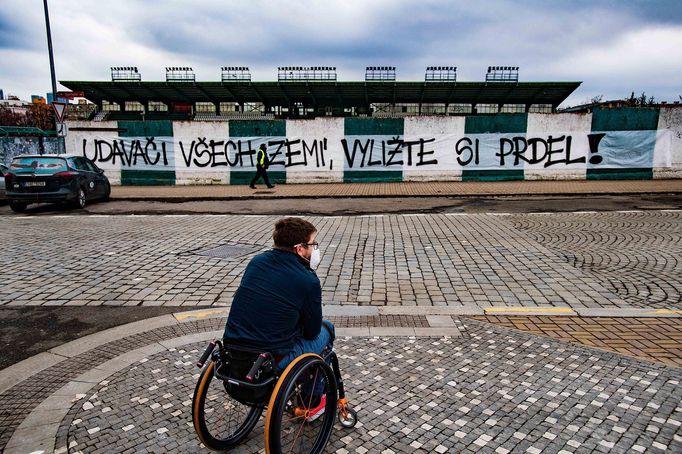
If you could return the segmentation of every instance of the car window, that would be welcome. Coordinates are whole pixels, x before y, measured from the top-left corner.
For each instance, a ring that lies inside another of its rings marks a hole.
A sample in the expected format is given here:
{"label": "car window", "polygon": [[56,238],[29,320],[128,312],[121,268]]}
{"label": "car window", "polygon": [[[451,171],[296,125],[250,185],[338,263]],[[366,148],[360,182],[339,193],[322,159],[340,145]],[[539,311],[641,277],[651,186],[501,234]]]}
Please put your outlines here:
{"label": "car window", "polygon": [[83,158],[78,157],[74,159],[74,160],[76,164],[76,168],[79,170],[88,170],[87,166],[84,161]]}
{"label": "car window", "polygon": [[83,160],[89,171],[95,172],[97,171],[97,167],[88,159],[87,158],[83,158]]}
{"label": "car window", "polygon": [[18,157],[13,160],[10,166],[10,169],[18,173],[31,173],[48,175],[68,170],[66,160],[61,158],[41,157]]}
{"label": "car window", "polygon": [[78,158],[69,158],[68,160],[68,164],[71,169],[77,170],[78,168],[78,166],[76,160]]}

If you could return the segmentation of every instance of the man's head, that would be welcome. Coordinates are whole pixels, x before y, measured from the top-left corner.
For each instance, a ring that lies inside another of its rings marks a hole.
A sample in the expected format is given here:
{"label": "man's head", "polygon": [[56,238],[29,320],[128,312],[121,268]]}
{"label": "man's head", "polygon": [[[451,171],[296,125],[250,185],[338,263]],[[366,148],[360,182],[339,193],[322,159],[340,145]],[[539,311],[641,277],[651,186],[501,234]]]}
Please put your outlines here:
{"label": "man's head", "polygon": [[265,144],[262,144],[258,147],[262,150],[265,151],[267,147],[266,146]]}
{"label": "man's head", "polygon": [[274,244],[276,248],[288,250],[293,252],[309,261],[310,261],[317,231],[313,224],[303,219],[294,217],[289,217],[278,220],[275,225],[273,235]]}

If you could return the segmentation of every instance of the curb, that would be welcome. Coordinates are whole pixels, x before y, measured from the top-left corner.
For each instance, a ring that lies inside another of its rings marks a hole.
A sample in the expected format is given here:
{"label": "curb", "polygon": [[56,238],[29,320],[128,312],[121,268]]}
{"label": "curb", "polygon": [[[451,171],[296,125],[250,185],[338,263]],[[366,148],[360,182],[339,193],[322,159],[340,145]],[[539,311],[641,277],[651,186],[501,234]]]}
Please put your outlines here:
{"label": "curb", "polygon": [[[533,307],[491,307],[483,308],[475,306],[445,307],[423,306],[350,306],[328,305],[323,307],[323,316],[345,316],[350,317],[369,316],[426,316],[430,323],[431,328],[412,328],[384,330],[379,327],[347,328],[339,328],[339,335],[350,336],[413,336],[430,336],[429,329],[443,333],[452,326],[443,326],[442,316],[547,316],[645,318],[682,318],[682,310],[646,308],[639,309],[607,308]],[[114,340],[162,327],[175,325],[196,320],[214,318],[226,318],[230,306],[217,308],[183,311],[142,320],[111,328],[76,339],[33,356],[0,371],[0,393],[5,392],[31,375],[38,373],[56,364]],[[453,335],[453,333],[437,335]]]}
{"label": "curb", "polygon": [[366,194],[356,194],[334,195],[325,194],[305,195],[272,195],[268,194],[258,195],[226,196],[111,196],[110,201],[153,202],[180,203],[198,201],[232,201],[247,200],[304,199],[339,199],[343,198],[372,199],[401,198],[453,198],[460,199],[483,198],[511,198],[534,197],[595,197],[599,196],[656,195],[673,195],[682,194],[682,191],[666,190],[664,191],[646,191],[596,192],[548,192],[505,194],[497,192],[471,194],[453,193],[425,194],[380,194],[376,195]]}

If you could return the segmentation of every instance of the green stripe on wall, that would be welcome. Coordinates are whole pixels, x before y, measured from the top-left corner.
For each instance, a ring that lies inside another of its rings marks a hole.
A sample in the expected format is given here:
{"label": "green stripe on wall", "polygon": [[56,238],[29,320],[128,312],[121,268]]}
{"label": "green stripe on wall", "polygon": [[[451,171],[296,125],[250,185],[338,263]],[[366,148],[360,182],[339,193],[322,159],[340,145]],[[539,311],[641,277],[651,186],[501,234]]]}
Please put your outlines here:
{"label": "green stripe on wall", "polygon": [[356,136],[359,135],[378,135],[382,136],[391,135],[404,135],[404,121],[402,118],[392,119],[355,118],[348,117],[344,119],[344,135]]}
{"label": "green stripe on wall", "polygon": [[[248,185],[256,173],[255,169],[252,171],[230,171],[229,185]],[[286,171],[268,171],[268,177],[271,184],[282,184],[286,183]],[[261,177],[255,185],[260,186],[266,185]]]}
{"label": "green stripe on wall", "polygon": [[137,170],[121,169],[121,185],[175,185],[176,178],[175,171],[159,171]]}
{"label": "green stripe on wall", "polygon": [[160,120],[158,121],[118,121],[118,128],[123,130],[119,132],[119,137],[172,137],[173,133],[172,122],[167,120]]}
{"label": "green stripe on wall", "polygon": [[658,126],[659,112],[658,108],[619,108],[615,109],[595,109],[592,114],[592,131],[621,131],[644,130],[657,130]]}
{"label": "green stripe on wall", "polygon": [[586,180],[649,180],[653,179],[653,170],[650,168],[622,168],[600,169],[589,169],[588,167],[586,175]]}
{"label": "green stripe on wall", "polygon": [[509,114],[502,114],[486,116],[467,116],[465,120],[465,134],[503,133],[526,133],[527,129],[527,114],[523,113],[511,113]]}
{"label": "green stripe on wall", "polygon": [[286,120],[229,120],[228,124],[229,134],[230,137],[286,137]]}
{"label": "green stripe on wall", "polygon": [[344,173],[344,183],[389,182],[403,182],[403,176],[402,171],[370,171],[346,170]]}
{"label": "green stripe on wall", "polygon": [[524,169],[512,170],[465,170],[462,171],[462,181],[520,181],[524,180]]}

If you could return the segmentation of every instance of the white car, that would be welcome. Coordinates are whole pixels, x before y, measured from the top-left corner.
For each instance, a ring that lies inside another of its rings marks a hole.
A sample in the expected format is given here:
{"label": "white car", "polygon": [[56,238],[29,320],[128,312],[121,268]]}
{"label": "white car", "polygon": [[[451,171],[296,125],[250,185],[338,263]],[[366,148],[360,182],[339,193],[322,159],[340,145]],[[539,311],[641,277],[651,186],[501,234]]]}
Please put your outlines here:
{"label": "white car", "polygon": [[7,166],[3,164],[0,164],[0,200],[4,200],[6,198],[6,194],[5,175],[8,170]]}

